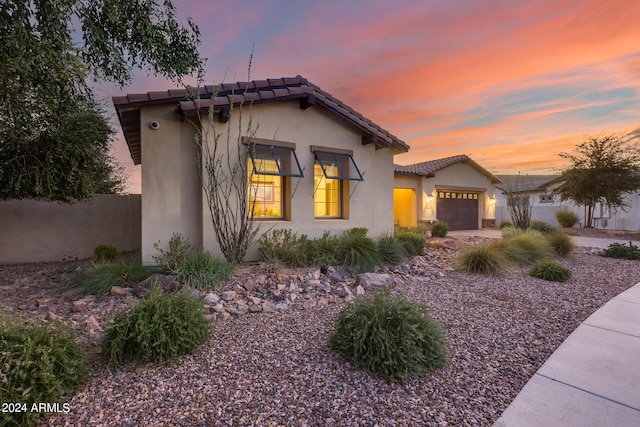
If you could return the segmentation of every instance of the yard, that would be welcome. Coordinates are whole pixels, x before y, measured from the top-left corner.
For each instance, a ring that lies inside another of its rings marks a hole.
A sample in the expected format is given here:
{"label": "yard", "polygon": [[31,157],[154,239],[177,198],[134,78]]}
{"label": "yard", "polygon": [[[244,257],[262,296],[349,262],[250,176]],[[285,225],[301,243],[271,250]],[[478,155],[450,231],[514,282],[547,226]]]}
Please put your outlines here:
{"label": "yard", "polygon": [[[70,413],[51,415],[47,425],[297,425],[491,425],[550,354],[590,314],[614,296],[640,281],[640,262],[603,258],[582,247],[560,262],[574,273],[566,283],[548,282],[528,276],[525,270],[517,269],[497,278],[453,272],[450,263],[458,247],[475,244],[478,239],[447,239],[445,245],[389,270],[396,282],[393,292],[431,306],[431,315],[443,325],[448,337],[449,367],[402,384],[391,384],[365,374],[345,361],[326,345],[336,314],[344,304],[334,284],[326,303],[267,313],[241,315],[215,321],[215,330],[210,340],[194,354],[183,357],[178,365],[148,366],[112,371],[96,360],[94,378],[74,396],[69,396]],[[97,345],[95,332],[86,327],[86,319],[93,316],[102,326],[106,312],[124,308],[132,302],[114,297],[104,301],[89,301],[84,313],[70,313],[73,291],[59,292],[58,280],[77,265],[73,264],[2,266],[0,304],[4,310],[30,318],[58,316],[72,324],[82,338]],[[301,284],[318,274],[311,269],[272,272],[273,279]],[[240,268],[224,287],[234,288],[261,273],[258,266]]]}

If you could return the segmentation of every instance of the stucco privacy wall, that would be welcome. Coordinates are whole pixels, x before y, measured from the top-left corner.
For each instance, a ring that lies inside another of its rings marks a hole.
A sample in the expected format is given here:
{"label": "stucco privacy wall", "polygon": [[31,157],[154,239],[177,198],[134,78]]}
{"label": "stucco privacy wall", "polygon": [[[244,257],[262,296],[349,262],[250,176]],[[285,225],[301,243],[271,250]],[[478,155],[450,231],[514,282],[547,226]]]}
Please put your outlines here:
{"label": "stucco privacy wall", "polygon": [[[358,130],[320,106],[315,106],[306,110],[300,109],[298,101],[287,101],[275,103],[257,105],[242,110],[242,118],[236,108],[229,123],[215,123],[217,130],[225,136],[230,132],[232,143],[239,137],[248,135],[246,126],[250,116],[254,128],[253,137],[295,143],[295,151],[304,174],[304,178],[291,178],[291,219],[287,221],[263,221],[262,231],[277,228],[290,229],[313,238],[321,236],[324,231],[338,233],[353,227],[367,227],[370,235],[375,236],[391,231],[393,227],[393,152],[390,148],[377,149],[373,144],[362,145],[362,135]],[[310,149],[312,145],[334,148],[353,150],[353,157],[364,178],[363,182],[349,181],[348,219],[334,219],[320,220],[314,218],[314,184],[313,173],[315,158]],[[210,216],[207,205],[203,202],[203,245],[214,252],[219,250],[210,222]],[[257,260],[258,254],[256,247],[247,258]],[[205,123],[204,127],[209,133],[212,142],[210,123]],[[239,127],[238,120],[242,120],[243,128]]]}
{"label": "stucco privacy wall", "polygon": [[132,251],[140,249],[140,237],[141,199],[140,195],[96,195],[93,200],[73,205],[29,200],[16,200],[0,202],[0,264],[39,262],[47,262],[88,258],[93,256],[93,249],[100,244],[108,244],[117,247],[119,251]]}

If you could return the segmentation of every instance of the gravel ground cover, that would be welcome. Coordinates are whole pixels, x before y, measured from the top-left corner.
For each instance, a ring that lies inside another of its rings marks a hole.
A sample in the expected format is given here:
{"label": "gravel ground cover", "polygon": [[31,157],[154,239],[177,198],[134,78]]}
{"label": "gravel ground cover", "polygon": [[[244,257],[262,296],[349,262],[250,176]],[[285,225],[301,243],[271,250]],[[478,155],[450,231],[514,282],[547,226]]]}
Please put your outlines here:
{"label": "gravel ground cover", "polygon": [[[145,366],[114,371],[97,364],[93,380],[73,396],[69,396],[70,413],[51,415],[46,425],[195,426],[334,426],[401,426],[492,425],[528,380],[570,333],[593,312],[614,296],[640,281],[640,262],[603,258],[582,247],[561,263],[573,271],[573,277],[565,283],[548,282],[528,276],[525,269],[516,269],[498,278],[459,273],[442,267],[443,275],[423,276],[396,271],[397,283],[392,292],[431,306],[431,315],[443,325],[449,339],[447,347],[452,361],[447,368],[402,384],[391,384],[365,374],[327,347],[327,342],[336,313],[343,307],[342,303],[318,306],[311,310],[295,310],[218,319],[211,339],[197,353],[184,357],[178,364],[167,366]],[[450,261],[456,251],[449,249],[429,249],[442,255],[437,259]]]}

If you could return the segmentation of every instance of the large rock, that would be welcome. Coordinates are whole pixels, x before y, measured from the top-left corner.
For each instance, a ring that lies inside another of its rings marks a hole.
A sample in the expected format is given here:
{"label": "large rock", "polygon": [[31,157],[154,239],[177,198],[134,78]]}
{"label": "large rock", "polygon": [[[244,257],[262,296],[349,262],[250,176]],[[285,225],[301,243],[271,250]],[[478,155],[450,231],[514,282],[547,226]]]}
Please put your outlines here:
{"label": "large rock", "polygon": [[395,283],[393,276],[383,273],[362,273],[357,276],[357,285],[361,286],[365,289],[392,287]]}
{"label": "large rock", "polygon": [[173,275],[153,274],[144,280],[133,286],[133,294],[137,297],[144,297],[149,294],[154,283],[158,283],[161,287],[164,292],[173,291],[177,290],[180,286],[179,285],[177,276]]}

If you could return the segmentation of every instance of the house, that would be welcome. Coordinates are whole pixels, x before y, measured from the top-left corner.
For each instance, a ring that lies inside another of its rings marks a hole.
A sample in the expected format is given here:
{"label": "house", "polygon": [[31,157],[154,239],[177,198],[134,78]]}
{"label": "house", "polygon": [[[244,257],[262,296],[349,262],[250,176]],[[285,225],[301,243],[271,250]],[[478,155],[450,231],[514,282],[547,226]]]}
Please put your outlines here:
{"label": "house", "polygon": [[495,225],[496,187],[501,181],[465,154],[409,165],[395,165],[394,190],[394,221],[397,226],[414,226],[419,223],[432,223],[436,221],[446,222],[450,230],[476,229]]}
{"label": "house", "polygon": [[[561,201],[559,196],[553,194],[553,186],[559,175],[498,175],[503,183],[498,186],[496,218],[497,223],[512,220],[508,211],[508,204],[507,195],[510,188],[517,200],[525,194],[530,194],[531,212],[531,219],[546,222],[554,226],[559,226],[554,214],[559,210],[569,210],[577,214],[580,219],[576,226],[581,227],[585,221],[585,213],[584,206],[578,206],[570,200]],[[597,204],[595,209],[593,226],[596,228],[633,231],[640,230],[640,195],[635,192],[624,197],[625,202],[628,206],[623,209],[619,208],[609,208],[605,205]]]}
{"label": "house", "polygon": [[[187,90],[172,90],[114,97],[113,101],[134,163],[141,164],[142,184],[142,257],[148,263],[156,252],[152,246],[159,241],[166,243],[176,231],[189,238],[192,244],[204,247],[214,253],[220,253],[197,167],[199,146],[193,141],[197,132],[210,133],[215,130],[234,146],[240,145],[248,173],[249,203],[254,220],[264,222],[263,230],[282,227],[317,238],[325,231],[338,233],[353,227],[366,227],[373,236],[393,230],[393,210],[394,154],[408,152],[408,145],[303,77],[295,77],[241,82],[196,88],[199,98],[187,99]],[[250,120],[254,125],[251,129],[243,127]],[[248,258],[258,258],[255,248]]]}

